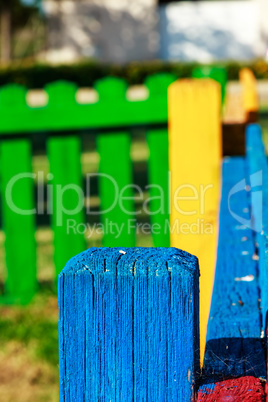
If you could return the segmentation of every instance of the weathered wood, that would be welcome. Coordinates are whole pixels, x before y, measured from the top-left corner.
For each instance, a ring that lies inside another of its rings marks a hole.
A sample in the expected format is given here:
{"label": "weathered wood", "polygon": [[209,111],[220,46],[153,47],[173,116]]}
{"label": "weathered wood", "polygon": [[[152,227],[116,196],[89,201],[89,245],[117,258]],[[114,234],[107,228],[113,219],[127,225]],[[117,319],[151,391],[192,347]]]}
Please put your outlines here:
{"label": "weathered wood", "polygon": [[251,205],[252,213],[251,220],[252,228],[255,234],[256,250],[259,260],[259,284],[260,290],[259,301],[259,305],[262,318],[262,330],[267,340],[267,326],[268,296],[268,260],[267,258],[268,242],[268,170],[267,159],[260,126],[253,124],[247,127],[246,137],[247,151],[247,166],[249,179],[249,184],[251,187]]}
{"label": "weathered wood", "polygon": [[190,401],[194,390],[200,365],[199,358],[199,291],[198,282],[199,272],[197,259],[185,252],[172,248],[92,248],[70,260],[59,277],[59,342],[60,364],[60,401],[88,401],[138,401],[142,400],[159,401]]}
{"label": "weathered wood", "polygon": [[266,374],[264,345],[261,336],[261,321],[259,305],[258,264],[255,252],[255,240],[251,226],[250,211],[250,200],[246,185],[247,173],[245,159],[236,157],[225,160],[223,164],[222,187],[222,196],[220,212],[220,224],[216,272],[207,335],[207,340],[203,371],[205,381],[210,383],[232,377],[245,376],[250,375],[265,378]]}
{"label": "weathered wood", "polygon": [[180,80],[172,84],[169,88],[169,156],[171,177],[170,182],[170,200],[171,212],[170,216],[171,230],[171,245],[188,251],[195,255],[199,258],[201,275],[200,280],[200,307],[201,359],[204,353],[207,325],[214,277],[217,241],[218,208],[220,192],[221,144],[221,129],[220,120],[221,100],[220,85],[211,79],[199,79],[197,80]]}
{"label": "weathered wood", "polygon": [[210,384],[204,385],[198,394],[198,402],[234,401],[235,402],[264,402],[265,400],[264,383],[259,379],[250,376],[240,378],[227,380],[214,384]]}

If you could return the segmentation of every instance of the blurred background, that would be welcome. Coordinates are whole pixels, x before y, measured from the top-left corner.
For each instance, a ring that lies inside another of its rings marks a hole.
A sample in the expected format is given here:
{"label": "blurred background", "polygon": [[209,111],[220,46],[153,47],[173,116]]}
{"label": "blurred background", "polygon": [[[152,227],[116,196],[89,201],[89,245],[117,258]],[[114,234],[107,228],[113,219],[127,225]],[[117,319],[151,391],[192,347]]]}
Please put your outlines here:
{"label": "blurred background", "polygon": [[134,0],[9,0],[1,2],[1,62],[28,58],[37,61],[58,63],[75,62],[84,58],[92,58],[104,62],[126,63],[135,60],[170,60],[208,62],[215,60],[248,60],[258,57],[263,57],[267,44],[268,29],[266,24],[267,4],[266,0],[204,1]]}
{"label": "blurred background", "polygon": [[[25,87],[25,102],[29,108],[45,108],[48,101],[46,86],[58,80],[72,81],[79,89],[76,93],[76,100],[82,104],[95,103],[96,93],[92,89],[97,80],[110,76],[124,79],[128,87],[127,98],[133,101],[147,100],[149,90],[143,85],[147,78],[155,73],[169,73],[175,78],[191,77],[196,68],[205,65],[210,67],[221,66],[226,72],[228,80],[226,87],[227,97],[232,97],[238,111],[232,114],[231,119],[243,119],[239,113],[239,96],[241,89],[238,80],[241,67],[250,67],[257,79],[257,88],[260,102],[259,115],[265,139],[268,138],[268,52],[268,0],[213,0],[209,1],[123,0],[0,0],[0,86],[15,84]],[[58,401],[58,364],[57,323],[58,315],[55,285],[55,271],[53,233],[48,215],[36,216],[36,230],[34,234],[36,245],[38,290],[31,302],[24,306],[14,304],[0,303],[0,402]],[[143,188],[148,184],[147,174],[150,152],[145,128],[131,128],[130,154],[133,167],[133,182]],[[99,172],[100,158],[96,143],[96,134],[83,132],[81,136],[83,145],[81,156],[82,175]],[[34,173],[43,172],[46,179],[49,170],[49,162],[45,144],[46,140],[45,132],[31,137],[31,168]],[[1,294],[5,294],[5,285],[8,269],[5,252],[5,235],[1,217],[0,244],[0,280]],[[136,233],[136,246],[152,246],[155,242],[150,234]],[[90,202],[97,211],[101,205],[97,183],[93,183],[93,191]],[[96,231],[91,237],[86,239],[87,246],[102,246],[102,234]],[[12,109],[16,102],[16,96],[9,101],[9,115],[12,119]],[[138,222],[149,222],[149,217],[144,214],[137,217]],[[148,198],[148,192],[144,191],[144,196]],[[9,154],[12,162],[14,154]]]}

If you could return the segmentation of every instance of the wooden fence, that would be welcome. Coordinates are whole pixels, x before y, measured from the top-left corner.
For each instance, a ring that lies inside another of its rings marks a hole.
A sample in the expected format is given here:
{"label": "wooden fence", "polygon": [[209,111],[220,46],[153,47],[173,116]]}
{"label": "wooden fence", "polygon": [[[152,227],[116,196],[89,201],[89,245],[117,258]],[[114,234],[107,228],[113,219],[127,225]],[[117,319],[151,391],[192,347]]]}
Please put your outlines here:
{"label": "wooden fence", "polygon": [[[47,104],[37,107],[31,107],[27,102],[28,90],[20,85],[10,85],[0,88],[0,167],[2,203],[2,224],[5,234],[5,250],[7,273],[4,297],[0,296],[0,302],[9,303],[27,303],[35,293],[38,285],[36,267],[37,256],[35,235],[38,217],[48,215],[54,239],[54,252],[55,280],[64,264],[73,256],[86,248],[84,234],[67,230],[68,221],[72,218],[73,226],[78,227],[86,222],[86,211],[88,214],[88,203],[78,189],[85,189],[85,178],[82,174],[81,167],[82,136],[95,137],[96,149],[100,158],[98,177],[98,196],[100,200],[100,218],[102,223],[112,222],[123,228],[117,238],[109,231],[105,231],[101,245],[114,247],[123,245],[127,247],[135,246],[135,225],[130,229],[124,224],[128,218],[135,219],[135,210],[132,161],[130,155],[133,128],[145,130],[149,154],[147,174],[150,202],[150,223],[158,225],[159,231],[152,233],[154,246],[170,246],[170,237],[165,225],[169,218],[168,132],[167,127],[168,116],[167,97],[167,88],[176,78],[170,74],[158,74],[147,78],[144,84],[147,95],[144,100],[132,101],[126,97],[128,87],[124,80],[110,77],[97,81],[94,86],[96,101],[89,103],[78,103],[77,98],[77,86],[73,83],[60,81],[49,84],[44,89],[47,99]],[[49,174],[43,179],[47,184],[45,188],[35,188],[36,179],[32,170],[33,144],[42,143],[49,162]],[[192,74],[199,77],[211,75],[221,83],[224,94],[226,82],[226,74],[224,69],[215,68],[211,69],[196,69]],[[109,208],[113,203],[117,193],[124,191],[125,211],[115,203],[113,208]],[[106,178],[108,174],[117,184],[116,190]],[[38,205],[38,196],[45,200]],[[159,188],[164,196],[159,198]],[[161,209],[161,214],[153,213]]]}
{"label": "wooden fence", "polygon": [[267,320],[267,218],[268,205],[267,182],[268,166],[260,127],[254,124],[247,127],[246,140],[247,152],[246,157],[234,157],[226,159],[223,164],[222,183],[222,195],[220,213],[220,226],[215,281],[208,325],[206,348],[203,370],[203,382],[198,394],[198,401],[225,400],[223,399],[265,401],[264,385],[267,378],[266,361],[266,348],[264,336],[266,332]]}
{"label": "wooden fence", "polygon": [[[202,340],[199,333],[199,304],[198,267],[196,258],[176,248],[116,248],[90,249],[69,261],[59,278],[60,342],[60,401],[83,400],[166,400],[183,401],[245,400],[264,401],[265,396],[264,383],[266,376],[266,348],[264,342],[267,311],[267,227],[268,196],[266,187],[268,168],[259,125],[251,125],[247,127],[246,146],[246,156],[230,157],[223,160],[216,270],[205,345],[204,362],[200,364],[200,351],[202,356]],[[216,93],[213,88],[218,88],[209,81],[198,84],[180,81],[171,85],[169,101],[173,103],[174,108],[170,109],[171,127],[170,139],[174,148],[171,154],[171,170],[175,177],[183,179],[182,170],[175,170],[183,165],[187,168],[187,159],[198,160],[198,151],[183,157],[183,148],[176,164],[175,156],[181,141],[175,142],[175,133],[181,123],[187,134],[189,116],[187,103],[189,99],[198,108],[202,85],[206,101],[203,111],[202,124],[213,127],[212,132],[204,130],[209,144],[212,140],[211,133],[219,135],[218,124],[205,110],[211,109],[210,96],[218,104]],[[191,174],[187,170],[186,179],[193,180],[196,186],[209,177],[210,182],[216,185],[216,191],[212,193],[206,217],[215,229],[213,213],[217,200],[217,176],[219,155],[214,154],[203,159],[201,173],[195,168]],[[206,253],[213,254],[213,248],[208,246],[211,240],[211,236],[198,236],[189,242],[189,247],[196,247],[198,257]],[[202,256],[200,263],[201,278],[210,280],[211,271]],[[179,248],[180,238],[184,243],[184,236],[173,234],[173,243]],[[201,286],[200,300],[212,290]],[[198,145],[195,123],[191,123],[193,139]],[[184,112],[178,117],[175,112],[179,104]],[[205,316],[201,320],[201,337]],[[215,117],[219,112],[219,107],[215,106]],[[180,99],[180,94],[184,96],[185,106]],[[198,109],[191,117],[198,116]],[[219,148],[216,143],[214,151]]]}
{"label": "wooden fence", "polygon": [[[225,400],[224,398],[242,398],[238,400],[264,401],[264,381],[266,377],[266,350],[263,337],[266,323],[267,264],[262,255],[268,249],[261,242],[268,242],[264,231],[256,232],[256,225],[260,218],[260,197],[256,197],[255,188],[262,192],[259,175],[267,170],[267,161],[261,166],[259,156],[264,160],[263,147],[260,140],[260,130],[258,126],[250,126],[247,134],[248,158],[234,157],[224,160],[222,176],[222,193],[216,273],[208,329],[204,363],[201,376],[199,360],[199,293],[198,280],[199,272],[197,262],[191,255],[174,248],[116,248],[90,249],[71,260],[59,276],[60,340],[60,381],[61,401],[84,400],[126,400],[133,401],[145,399],[158,400],[191,401],[196,392],[199,401]],[[258,144],[257,156],[251,149]],[[260,242],[256,247],[256,238],[261,238]],[[251,180],[251,190],[249,194],[249,184]],[[267,201],[264,193],[264,206]],[[254,219],[250,217],[251,209]]]}
{"label": "wooden fence", "polygon": [[[108,174],[116,181],[119,191],[128,188],[124,196],[128,198],[126,208],[129,214],[121,210],[117,204],[111,211],[101,213],[102,221],[108,220],[119,224],[126,221],[127,217],[135,217],[135,207],[133,196],[132,162],[130,156],[131,130],[136,127],[145,129],[150,155],[148,163],[148,184],[159,185],[165,195],[162,215],[152,215],[152,223],[159,223],[161,232],[153,237],[154,245],[169,246],[169,235],[162,230],[164,221],[168,218],[168,144],[167,121],[167,87],[176,78],[168,73],[148,77],[145,83],[149,96],[143,101],[130,101],[126,99],[127,86],[125,81],[114,78],[106,78],[96,82],[97,102],[88,104],[79,104],[76,100],[77,87],[71,82],[57,82],[50,84],[45,88],[48,98],[47,105],[40,107],[29,107],[26,102],[27,92],[26,88],[16,85],[9,85],[0,89],[0,165],[2,192],[2,220],[6,238],[5,248],[7,271],[6,294],[2,301],[10,303],[17,302],[25,303],[31,299],[36,290],[36,246],[35,242],[36,214],[49,214],[54,237],[54,246],[55,278],[69,258],[85,249],[84,234],[67,233],[67,222],[73,210],[71,217],[77,225],[85,222],[85,207],[75,211],[79,201],[78,193],[70,190],[67,195],[59,192],[58,188],[67,189],[71,185],[83,190],[83,180],[81,168],[82,133],[96,134],[96,147],[100,157],[99,171],[100,175],[99,186],[100,210],[104,211],[114,202],[115,190],[103,177]],[[32,176],[32,142],[45,135],[46,152],[50,167],[48,205],[37,208],[34,192],[34,181]],[[117,238],[108,232],[104,234],[103,245],[115,246],[123,243],[126,246],[135,246],[135,226],[128,234],[126,226]],[[151,201],[150,207],[152,211],[159,209],[160,200],[156,198]],[[58,206],[61,210],[59,223]],[[154,187],[150,197],[154,197]]]}
{"label": "wooden fence", "polygon": [[198,262],[196,258],[185,252],[170,248],[91,248],[69,262],[59,277],[59,304],[60,310],[59,333],[60,363],[60,401],[136,401],[140,400],[157,401],[190,401],[193,389],[196,385],[199,362],[199,334],[198,317],[199,313]]}

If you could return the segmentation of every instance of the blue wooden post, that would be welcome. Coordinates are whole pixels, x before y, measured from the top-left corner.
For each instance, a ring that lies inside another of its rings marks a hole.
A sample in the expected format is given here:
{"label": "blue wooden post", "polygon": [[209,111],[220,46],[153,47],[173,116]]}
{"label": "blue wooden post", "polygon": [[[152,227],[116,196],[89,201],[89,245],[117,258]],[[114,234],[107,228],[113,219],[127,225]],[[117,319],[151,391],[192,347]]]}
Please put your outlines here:
{"label": "blue wooden post", "polygon": [[[259,305],[258,263],[255,253],[255,243],[254,234],[251,227],[250,212],[250,195],[247,190],[246,181],[247,175],[245,158],[234,157],[226,159],[223,163],[222,178],[222,194],[220,210],[220,220],[216,271],[207,335],[207,340],[203,370],[204,382],[199,394],[205,390],[215,388],[215,383],[231,378],[250,376],[266,378],[265,354],[261,337],[261,321]],[[212,399],[216,400],[226,400],[224,399]]]}
{"label": "blue wooden post", "polygon": [[264,378],[266,373],[265,358],[261,336],[261,323],[259,306],[258,267],[258,262],[255,257],[255,243],[250,221],[250,196],[246,189],[246,164],[244,158],[235,157],[227,159],[223,162],[222,185],[222,196],[220,210],[220,221],[216,272],[208,327],[206,348],[203,371],[204,375],[209,378],[209,383],[224,380],[228,378],[250,375]]}
{"label": "blue wooden post", "polygon": [[69,261],[59,277],[59,342],[60,364],[60,401],[146,401],[190,401],[193,394],[200,365],[199,358],[199,275],[198,260],[194,256],[174,248],[91,248]]}
{"label": "blue wooden post", "polygon": [[220,223],[215,281],[208,328],[206,350],[203,371],[204,379],[199,391],[198,402],[225,400],[258,401],[264,400],[264,392],[260,379],[266,379],[266,366],[265,349],[263,339],[267,317],[267,289],[268,283],[267,264],[268,234],[267,230],[268,214],[268,176],[267,161],[259,125],[249,125],[246,131],[246,145],[247,151],[246,158],[235,157],[226,159],[223,163],[222,186],[222,195],[220,211]]}
{"label": "blue wooden post", "polygon": [[257,124],[252,124],[247,127],[246,134],[246,145],[247,167],[249,179],[248,185],[251,187],[251,217],[252,227],[255,233],[256,245],[256,251],[259,257],[259,269],[260,299],[260,307],[262,315],[262,331],[266,331],[265,326],[267,321],[268,303],[268,271],[267,269],[268,263],[267,257],[268,241],[268,168],[267,159],[260,126]]}

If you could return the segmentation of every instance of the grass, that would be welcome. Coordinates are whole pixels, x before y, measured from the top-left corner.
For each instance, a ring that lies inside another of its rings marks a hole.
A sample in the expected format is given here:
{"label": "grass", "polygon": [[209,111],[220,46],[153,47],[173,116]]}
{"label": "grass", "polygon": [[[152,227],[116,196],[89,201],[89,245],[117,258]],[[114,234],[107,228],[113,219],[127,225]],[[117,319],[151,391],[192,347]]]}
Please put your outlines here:
{"label": "grass", "polygon": [[[27,307],[11,306],[0,306],[0,401],[7,402],[40,402],[44,401],[49,402],[58,401],[58,331],[57,326],[58,314],[57,299],[52,285],[54,268],[53,263],[53,235],[49,227],[45,227],[37,229],[36,236],[38,251],[38,278],[41,285],[39,293]],[[140,164],[141,168],[146,169],[146,161],[148,157],[148,151],[144,140],[138,139],[133,144],[131,153],[134,163]],[[84,173],[97,171],[99,161],[96,152],[92,151],[82,154],[82,168]],[[34,172],[41,171],[48,174],[48,162],[45,156],[35,156],[33,162]],[[5,272],[4,253],[3,249],[4,235],[0,231],[0,282],[4,282]],[[137,246],[152,246],[151,236],[137,236]],[[261,121],[265,143],[268,151],[268,118]],[[88,246],[101,246],[101,237],[96,235],[88,241]],[[98,204],[98,198],[94,201]]]}
{"label": "grass", "polygon": [[30,305],[26,307],[2,306],[0,309],[0,400],[4,402],[19,402],[41,401],[53,402],[58,400],[58,360],[57,341],[58,337],[57,324],[58,316],[57,299],[52,290],[46,289],[42,289]]}

